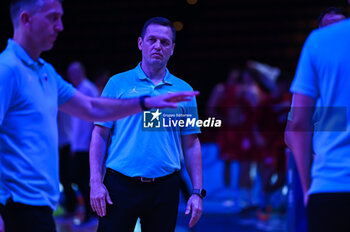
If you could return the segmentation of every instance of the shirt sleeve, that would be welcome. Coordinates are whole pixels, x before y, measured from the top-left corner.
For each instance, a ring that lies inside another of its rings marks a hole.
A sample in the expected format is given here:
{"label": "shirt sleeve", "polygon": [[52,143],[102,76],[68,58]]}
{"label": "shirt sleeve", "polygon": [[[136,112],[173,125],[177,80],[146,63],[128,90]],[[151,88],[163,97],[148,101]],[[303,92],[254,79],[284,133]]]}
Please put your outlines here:
{"label": "shirt sleeve", "polygon": [[68,100],[75,94],[76,90],[72,85],[64,80],[63,79],[60,75],[57,74],[57,81],[58,99],[58,105],[60,105],[64,103]]}
{"label": "shirt sleeve", "polygon": [[16,84],[15,77],[16,79],[14,72],[10,69],[12,68],[5,66],[7,65],[0,65],[0,126],[1,126],[9,109],[11,106],[11,102],[13,102],[16,89]]}
{"label": "shirt sleeve", "polygon": [[293,82],[291,86],[291,92],[303,94],[311,97],[315,99],[318,97],[317,73],[314,65],[312,53],[312,49],[318,46],[314,46],[315,40],[313,34],[311,34],[306,41],[302,50],[299,60],[295,76]]}

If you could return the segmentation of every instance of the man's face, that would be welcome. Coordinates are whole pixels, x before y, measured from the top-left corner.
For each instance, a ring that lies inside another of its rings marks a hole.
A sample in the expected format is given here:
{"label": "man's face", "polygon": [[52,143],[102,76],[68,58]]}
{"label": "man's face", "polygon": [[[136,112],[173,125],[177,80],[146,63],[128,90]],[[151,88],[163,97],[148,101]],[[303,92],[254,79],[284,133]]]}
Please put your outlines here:
{"label": "man's face", "polygon": [[343,20],[347,18],[344,15],[340,14],[329,13],[325,15],[322,19],[321,25],[323,25],[320,27],[324,27],[329,25]]}
{"label": "man's face", "polygon": [[42,51],[46,51],[51,49],[58,35],[63,29],[63,25],[61,20],[63,13],[62,4],[57,0],[44,0],[44,6],[39,10],[30,15],[29,22],[28,21],[30,37],[34,44]]}
{"label": "man's face", "polygon": [[142,53],[142,61],[145,65],[149,65],[159,67],[164,67],[167,63],[174,50],[175,43],[172,42],[172,37],[173,35],[170,27],[154,24],[152,24],[147,27],[147,29],[143,39],[139,36],[138,42],[138,46]]}

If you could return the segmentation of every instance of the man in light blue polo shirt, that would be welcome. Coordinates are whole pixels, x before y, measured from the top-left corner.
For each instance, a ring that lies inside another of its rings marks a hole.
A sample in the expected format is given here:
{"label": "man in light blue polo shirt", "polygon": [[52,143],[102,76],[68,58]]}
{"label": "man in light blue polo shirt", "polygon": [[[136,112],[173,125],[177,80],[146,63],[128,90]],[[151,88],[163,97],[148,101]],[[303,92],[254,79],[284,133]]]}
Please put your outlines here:
{"label": "man in light blue polo shirt", "polygon": [[[205,194],[202,189],[202,167],[200,143],[197,134],[201,132],[198,127],[191,125],[173,127],[169,120],[173,122],[190,117],[197,119],[196,100],[192,99],[191,101],[181,103],[178,108],[171,111],[150,111],[146,108],[144,112],[120,120],[101,123],[96,123],[92,136],[90,151],[91,204],[94,211],[100,216],[98,231],[132,231],[138,217],[140,218],[142,231],[163,232],[175,231],[178,210],[179,194],[179,178],[177,172],[181,169],[180,160],[183,155],[193,186],[193,195],[188,199],[186,214],[192,212],[189,226],[191,227],[199,220],[202,210],[202,198]],[[138,40],[138,46],[142,53],[142,61],[136,68],[116,75],[111,78],[103,91],[102,96],[120,99],[127,99],[144,95],[155,96],[171,92],[182,91],[191,91],[192,89],[186,82],[170,74],[166,66],[168,61],[174,50],[176,32],[171,22],[165,18],[157,17],[147,21]],[[163,126],[158,128],[146,128],[144,123],[147,115],[151,115],[151,125],[161,124],[160,118],[165,119],[167,115],[174,115],[175,119],[169,118]],[[108,168],[103,178],[104,167]]]}
{"label": "man in light blue polo shirt", "polygon": [[63,29],[61,18],[63,13],[61,2],[57,0],[13,0],[10,4],[11,17],[14,28],[13,39],[8,40],[8,46],[0,55],[0,231],[4,230],[1,218],[4,220],[6,232],[30,231],[37,232],[55,231],[55,225],[52,215],[52,209],[56,208],[59,196],[57,113],[58,109],[89,121],[102,120],[116,120],[141,111],[141,106],[154,107],[177,107],[176,102],[186,100],[195,93],[178,93],[146,98],[136,98],[124,100],[88,97],[77,91],[57,74],[52,66],[39,57],[42,52],[51,49],[57,36]]}
{"label": "man in light blue polo shirt", "polygon": [[[331,231],[350,231],[349,211],[350,207],[350,135],[349,131],[350,123],[350,93],[349,89],[350,83],[350,70],[349,61],[350,47],[349,43],[350,27],[350,20],[348,19],[317,30],[313,31],[306,41],[301,54],[293,83],[291,89],[293,93],[292,117],[288,122],[285,137],[286,142],[292,151],[297,165],[307,206],[308,226],[310,232]],[[317,121],[313,126],[312,119],[313,112],[317,112]],[[312,161],[312,149],[316,153]],[[312,163],[312,170],[310,176],[310,167]]]}

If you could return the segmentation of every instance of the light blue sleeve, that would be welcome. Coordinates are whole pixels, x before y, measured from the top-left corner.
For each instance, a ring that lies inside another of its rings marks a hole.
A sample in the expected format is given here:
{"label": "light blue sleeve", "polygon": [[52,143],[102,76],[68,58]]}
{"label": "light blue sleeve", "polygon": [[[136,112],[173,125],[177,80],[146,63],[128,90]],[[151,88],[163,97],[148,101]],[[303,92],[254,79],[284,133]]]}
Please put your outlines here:
{"label": "light blue sleeve", "polygon": [[315,39],[314,33],[309,36],[304,45],[300,56],[295,76],[293,82],[291,86],[291,92],[303,94],[315,99],[319,96],[317,77],[318,77],[317,72],[315,68],[312,53],[313,49],[318,47],[313,44],[318,42]]}
{"label": "light blue sleeve", "polygon": [[45,64],[49,66],[48,67],[50,71],[55,77],[56,83],[57,83],[58,99],[58,105],[60,105],[64,103],[68,100],[75,94],[76,90],[73,86],[73,85],[64,80],[55,70],[50,64]]}
{"label": "light blue sleeve", "polygon": [[1,126],[5,118],[7,112],[11,106],[12,101],[13,103],[15,93],[17,88],[16,86],[16,82],[15,78],[16,78],[15,74],[10,67],[6,66],[7,65],[0,64],[0,126]]}

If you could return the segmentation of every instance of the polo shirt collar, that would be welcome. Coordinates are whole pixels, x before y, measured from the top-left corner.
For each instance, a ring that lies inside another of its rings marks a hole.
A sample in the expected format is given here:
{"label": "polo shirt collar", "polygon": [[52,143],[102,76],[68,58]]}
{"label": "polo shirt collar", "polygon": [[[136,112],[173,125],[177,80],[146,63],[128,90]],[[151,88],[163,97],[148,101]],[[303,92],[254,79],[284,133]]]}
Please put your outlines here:
{"label": "polo shirt collar", "polygon": [[8,48],[14,51],[14,52],[18,58],[22,60],[27,66],[34,68],[38,66],[40,67],[44,65],[44,61],[43,59],[39,57],[37,61],[34,61],[24,49],[24,48],[20,46],[17,42],[12,39],[8,39]]}
{"label": "polo shirt collar", "polygon": [[[136,68],[137,70],[137,77],[141,80],[150,80],[144,72],[141,67],[141,61]],[[171,75],[169,71],[166,67],[166,73],[164,78],[163,81],[164,84],[173,85],[172,80],[172,73]]]}

